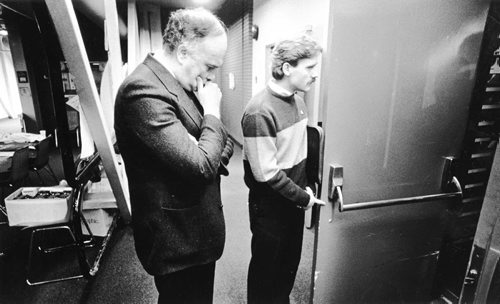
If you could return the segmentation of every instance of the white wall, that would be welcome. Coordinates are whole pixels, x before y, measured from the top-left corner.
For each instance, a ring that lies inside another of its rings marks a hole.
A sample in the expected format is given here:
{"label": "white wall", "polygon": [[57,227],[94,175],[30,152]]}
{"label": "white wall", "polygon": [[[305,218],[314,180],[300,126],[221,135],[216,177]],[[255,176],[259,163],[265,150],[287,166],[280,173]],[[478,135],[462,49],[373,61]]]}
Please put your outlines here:
{"label": "white wall", "polygon": [[[245,106],[252,95],[252,40],[250,31],[251,25],[251,14],[244,14],[244,17],[239,19],[229,27],[228,36],[228,48],[225,56],[224,63],[219,71],[217,82],[222,92],[221,113],[222,121],[226,127],[229,133],[239,144],[243,144],[243,135],[241,127],[241,120]],[[233,86],[230,88],[229,74],[232,74]]]}
{"label": "white wall", "polygon": [[[330,4],[330,0],[254,0],[253,23],[259,27],[259,36],[257,41],[254,40],[253,49],[253,63],[252,94],[255,94],[265,87],[265,82],[266,68],[265,64],[266,60],[266,46],[286,37],[303,34],[308,30],[312,30],[312,37],[316,39],[324,48],[324,54],[326,51],[326,47],[328,24],[328,16]],[[308,104],[310,124],[315,125],[317,121],[320,90],[320,82],[318,81],[315,88],[305,97]]]}

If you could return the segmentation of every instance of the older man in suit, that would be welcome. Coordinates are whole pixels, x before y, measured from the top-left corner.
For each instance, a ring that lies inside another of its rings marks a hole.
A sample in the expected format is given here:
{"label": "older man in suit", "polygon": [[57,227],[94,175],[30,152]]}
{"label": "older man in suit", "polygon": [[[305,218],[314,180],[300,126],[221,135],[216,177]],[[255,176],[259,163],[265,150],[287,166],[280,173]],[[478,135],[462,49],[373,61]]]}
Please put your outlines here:
{"label": "older man in suit", "polygon": [[213,81],[215,70],[222,65],[227,46],[227,28],[217,17],[205,9],[180,9],[171,14],[163,36],[163,50],[149,56],[125,79],[118,92],[115,107],[115,127],[118,144],[123,157],[129,182],[136,253],[145,270],[154,277],[159,294],[158,303],[212,303],[215,262],[222,255],[225,239],[225,227],[220,192],[220,174],[228,174],[226,166],[232,154],[232,144],[220,119],[221,90]]}

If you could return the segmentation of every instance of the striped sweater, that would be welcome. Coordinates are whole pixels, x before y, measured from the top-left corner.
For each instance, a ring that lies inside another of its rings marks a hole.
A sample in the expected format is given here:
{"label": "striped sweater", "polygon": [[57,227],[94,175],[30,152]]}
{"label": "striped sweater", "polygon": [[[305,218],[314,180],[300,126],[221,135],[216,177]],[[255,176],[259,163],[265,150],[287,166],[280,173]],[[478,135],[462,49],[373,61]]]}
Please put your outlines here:
{"label": "striped sweater", "polygon": [[307,117],[306,107],[303,99],[295,94],[289,97],[280,96],[268,87],[254,96],[247,105],[242,120],[242,126],[244,139],[243,148],[243,158],[245,174],[245,183],[250,188],[249,201],[253,202],[263,197],[281,200],[300,206],[306,206],[310,198],[304,189],[306,185],[307,129],[306,131]]}

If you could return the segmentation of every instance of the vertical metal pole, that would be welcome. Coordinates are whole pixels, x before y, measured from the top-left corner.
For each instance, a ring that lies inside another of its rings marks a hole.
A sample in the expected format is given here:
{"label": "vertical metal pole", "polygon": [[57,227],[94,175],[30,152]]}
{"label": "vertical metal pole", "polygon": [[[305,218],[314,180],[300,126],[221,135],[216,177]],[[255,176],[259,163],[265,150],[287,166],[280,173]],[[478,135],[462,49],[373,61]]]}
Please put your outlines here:
{"label": "vertical metal pole", "polygon": [[[46,7],[42,4],[34,3],[33,8],[36,18],[36,22],[41,34],[44,48],[47,58],[48,66],[48,77],[44,77],[51,89],[56,120],[56,128],[54,131],[57,145],[60,151],[62,160],[64,175],[70,186],[74,186],[76,170],[72,151],[71,138],[69,135],[69,131],[66,108],[66,103],[62,81],[60,62],[62,60],[58,38],[55,34],[55,30]],[[43,102],[51,102],[46,100]]]}

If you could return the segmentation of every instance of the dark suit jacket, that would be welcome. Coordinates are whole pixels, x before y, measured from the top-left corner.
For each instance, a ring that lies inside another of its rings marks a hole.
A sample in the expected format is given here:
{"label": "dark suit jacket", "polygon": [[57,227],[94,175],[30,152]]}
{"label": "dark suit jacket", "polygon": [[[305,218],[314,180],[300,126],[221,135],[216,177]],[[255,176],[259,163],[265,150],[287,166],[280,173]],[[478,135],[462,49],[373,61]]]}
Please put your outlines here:
{"label": "dark suit jacket", "polygon": [[[123,158],[128,178],[132,212],[132,222],[137,254],[146,271],[153,275],[160,275],[177,271],[191,266],[213,262],[221,256],[225,240],[225,228],[220,193],[220,168],[221,160],[226,165],[232,153],[232,144],[220,120],[211,115],[201,116],[202,109],[194,95],[186,93],[172,75],[155,59],[149,55],[122,84],[118,92],[115,105],[115,129],[119,148]],[[188,133],[198,140],[198,145],[189,137]]]}

